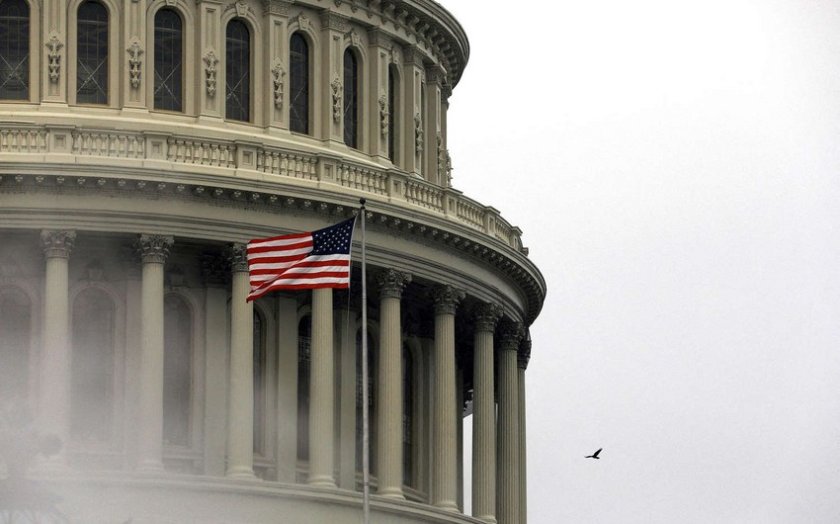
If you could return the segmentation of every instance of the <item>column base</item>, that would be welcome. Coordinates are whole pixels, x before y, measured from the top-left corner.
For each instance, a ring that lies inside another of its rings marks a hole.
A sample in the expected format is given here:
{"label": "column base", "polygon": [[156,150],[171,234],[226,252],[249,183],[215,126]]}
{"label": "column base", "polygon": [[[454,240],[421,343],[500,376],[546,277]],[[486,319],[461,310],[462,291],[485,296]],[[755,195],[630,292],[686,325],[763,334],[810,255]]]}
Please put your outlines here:
{"label": "column base", "polygon": [[405,500],[405,496],[401,488],[393,487],[389,488],[384,488],[378,489],[376,494],[379,496],[388,498],[392,499]]}
{"label": "column base", "polygon": [[154,474],[161,473],[165,472],[162,462],[158,460],[146,459],[139,462],[137,467],[137,471],[143,473],[150,473]]}
{"label": "column base", "polygon": [[497,524],[497,521],[494,515],[476,516],[473,517],[484,522],[488,524]]}
{"label": "column base", "polygon": [[311,486],[317,487],[332,488],[337,488],[335,481],[331,476],[313,476],[308,479],[307,484]]}
{"label": "column base", "polygon": [[235,467],[226,471],[225,476],[228,478],[237,479],[252,480],[256,480],[256,476],[252,468],[244,467]]}
{"label": "column base", "polygon": [[440,501],[433,504],[434,506],[445,511],[460,512],[459,508],[456,501],[450,501]]}

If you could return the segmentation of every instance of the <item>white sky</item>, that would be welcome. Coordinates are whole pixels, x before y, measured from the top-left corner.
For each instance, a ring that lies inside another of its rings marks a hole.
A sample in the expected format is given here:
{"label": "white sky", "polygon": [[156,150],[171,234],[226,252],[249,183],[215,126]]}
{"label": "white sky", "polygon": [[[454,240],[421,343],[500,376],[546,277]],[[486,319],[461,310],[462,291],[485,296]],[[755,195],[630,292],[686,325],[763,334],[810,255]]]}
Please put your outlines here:
{"label": "white sky", "polygon": [[[534,347],[528,377],[529,522],[751,523],[840,523],[840,139],[840,2],[835,0],[567,1],[516,3],[441,0],[464,26],[471,41],[471,60],[451,100],[448,128],[456,188],[494,208],[525,231],[524,240],[550,287],[543,313],[532,328]],[[582,458],[604,446],[600,462]]]}

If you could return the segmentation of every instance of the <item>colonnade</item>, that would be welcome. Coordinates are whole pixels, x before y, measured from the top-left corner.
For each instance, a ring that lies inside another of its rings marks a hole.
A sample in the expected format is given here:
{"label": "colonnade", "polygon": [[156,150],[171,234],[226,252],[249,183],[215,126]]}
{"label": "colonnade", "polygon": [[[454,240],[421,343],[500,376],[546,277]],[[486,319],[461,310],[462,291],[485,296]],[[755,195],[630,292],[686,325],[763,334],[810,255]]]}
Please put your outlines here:
{"label": "colonnade", "polygon": [[[469,313],[474,329],[473,395],[474,399],[472,515],[488,523],[525,523],[525,469],[524,374],[531,348],[521,323],[503,319],[503,310],[498,304],[480,303],[466,313],[460,309],[466,293],[446,284],[430,289],[434,315],[431,410],[431,469],[429,503],[444,510],[459,511],[458,452],[460,407],[456,385],[456,315]],[[142,266],[140,289],[140,349],[137,471],[153,473],[163,471],[164,295],[164,265],[175,240],[170,235],[140,235],[135,246]],[[355,473],[355,464],[343,462],[337,469],[335,461],[348,453],[337,453],[336,432],[347,424],[344,414],[355,383],[342,381],[340,395],[336,397],[333,290],[321,289],[312,291],[311,375],[309,397],[309,485],[332,488],[354,489],[355,479],[344,474],[349,469]],[[230,277],[231,285],[229,359],[225,399],[228,412],[224,438],[224,457],[205,467],[208,474],[221,474],[234,479],[254,479],[254,405],[253,304],[246,301],[249,285],[244,245],[234,245],[230,252]],[[403,419],[401,298],[412,276],[399,270],[381,270],[374,276],[379,294],[379,335],[377,444],[378,484],[378,495],[403,500]],[[46,260],[45,297],[39,415],[42,429],[68,442],[70,337],[69,326],[68,262],[76,236],[74,231],[42,231],[41,241]],[[293,449],[277,449],[278,481],[293,482],[295,457]],[[278,377],[279,408],[296,420],[296,406],[286,404],[295,391],[285,375]],[[277,326],[296,334],[278,339],[282,355],[296,354],[297,326]],[[277,305],[295,318],[295,300],[282,298]],[[225,359],[218,350],[211,356],[210,344],[224,349],[225,342],[208,340],[207,359]],[[344,362],[343,354],[338,364],[342,374],[354,374],[355,361]],[[354,330],[346,329],[337,332],[342,345],[350,344]],[[290,440],[297,436],[287,428],[278,428],[278,439]],[[66,457],[60,454],[51,465],[60,468],[66,466]],[[289,368],[281,356],[280,369]]]}

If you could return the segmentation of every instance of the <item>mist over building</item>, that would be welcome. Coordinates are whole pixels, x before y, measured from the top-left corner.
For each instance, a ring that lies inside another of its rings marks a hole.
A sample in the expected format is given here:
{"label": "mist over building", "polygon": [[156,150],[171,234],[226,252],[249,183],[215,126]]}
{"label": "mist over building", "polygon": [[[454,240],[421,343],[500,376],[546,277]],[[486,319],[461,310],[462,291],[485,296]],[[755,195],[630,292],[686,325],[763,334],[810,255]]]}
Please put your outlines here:
{"label": "mist over building", "polygon": [[[371,424],[372,522],[526,522],[524,380],[532,343],[527,329],[542,309],[546,284],[521,243],[521,232],[492,209],[453,189],[447,141],[447,102],[467,63],[470,47],[461,25],[434,1],[226,1],[0,0],[0,395],[5,488],[18,479],[10,464],[25,441],[30,488],[50,497],[0,500],[49,522],[360,522],[362,502],[361,270],[355,249],[351,289],[273,293],[250,303],[245,243],[250,239],[319,229],[356,215],[360,198],[366,199]],[[464,493],[464,454],[473,454],[472,491]],[[464,441],[462,427],[465,416],[473,416],[473,442]],[[471,500],[472,516],[464,515],[464,499]],[[62,442],[58,452],[49,443],[52,435]]]}

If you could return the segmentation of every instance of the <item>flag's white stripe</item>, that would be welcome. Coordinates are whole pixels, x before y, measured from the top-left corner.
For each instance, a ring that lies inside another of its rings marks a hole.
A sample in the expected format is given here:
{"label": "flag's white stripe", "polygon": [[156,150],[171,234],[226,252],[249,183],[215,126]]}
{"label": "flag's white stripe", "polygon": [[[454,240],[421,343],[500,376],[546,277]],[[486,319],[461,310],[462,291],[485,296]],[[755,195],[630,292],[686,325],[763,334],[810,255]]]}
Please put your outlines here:
{"label": "flag's white stripe", "polygon": [[318,266],[314,267],[294,267],[283,273],[283,275],[307,274],[329,272],[348,272],[348,266]]}
{"label": "flag's white stripe", "polygon": [[255,241],[248,243],[248,248],[275,247],[279,247],[313,241],[312,240],[312,235],[302,237],[289,239],[280,239],[260,241]]}
{"label": "flag's white stripe", "polygon": [[300,285],[338,283],[347,283],[349,280],[349,276],[347,277],[329,277],[309,278],[287,279],[278,279],[277,281],[266,287],[266,289],[272,289],[276,286],[291,285]]}
{"label": "flag's white stripe", "polygon": [[250,253],[246,256],[249,261],[270,257],[283,257],[292,256],[310,253],[312,250],[312,246],[309,246],[300,248],[270,251],[255,253]]}
{"label": "flag's white stripe", "polygon": [[249,271],[261,270],[266,269],[271,269],[282,270],[299,264],[303,260],[301,259],[295,260],[286,262],[272,263],[253,263],[249,264]]}
{"label": "flag's white stripe", "polygon": [[350,260],[350,254],[332,254],[330,255],[315,255],[293,260],[281,262],[259,262],[260,259],[256,257],[249,259],[249,269],[271,269],[273,264],[277,264],[279,268],[310,262],[333,261]]}

